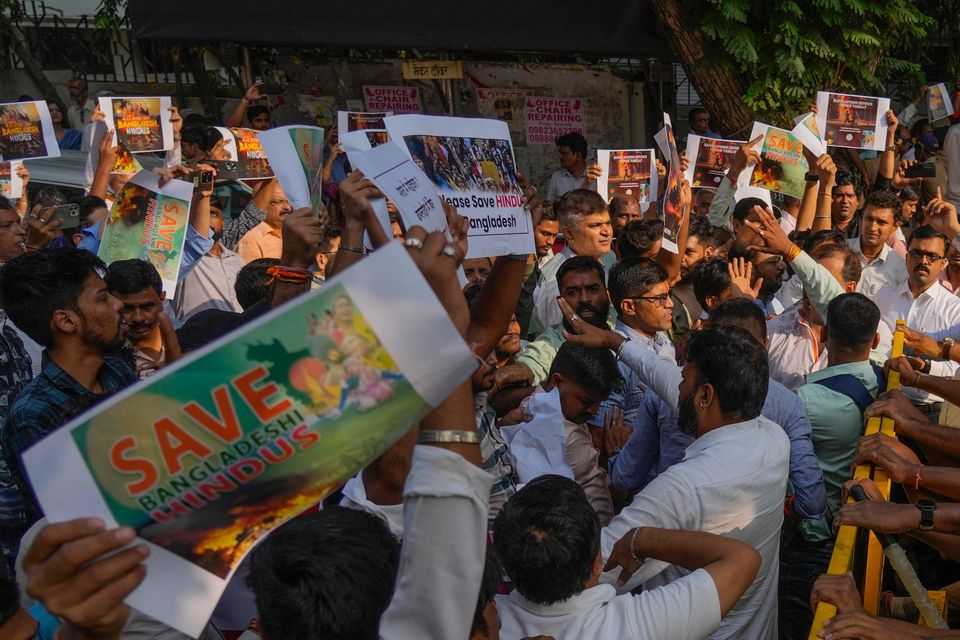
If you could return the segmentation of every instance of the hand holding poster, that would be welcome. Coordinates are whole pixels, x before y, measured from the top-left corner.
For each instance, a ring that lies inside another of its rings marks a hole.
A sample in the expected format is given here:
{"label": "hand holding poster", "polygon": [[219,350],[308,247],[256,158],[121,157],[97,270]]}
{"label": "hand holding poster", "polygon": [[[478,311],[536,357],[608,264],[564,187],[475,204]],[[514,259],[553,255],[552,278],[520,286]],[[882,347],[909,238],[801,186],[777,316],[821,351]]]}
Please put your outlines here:
{"label": "hand holding poster", "polygon": [[682,200],[683,184],[683,176],[680,169],[679,156],[669,114],[663,112],[664,127],[655,135],[655,139],[661,151],[669,162],[666,189],[661,205],[661,213],[664,224],[662,247],[673,253],[679,253],[678,238],[684,215],[684,206]]}
{"label": "hand holding poster", "polygon": [[24,464],[39,502],[51,522],[98,516],[110,527],[130,525],[150,548],[145,580],[127,600],[131,606],[197,638],[241,559],[263,536],[317,503],[360,468],[376,458],[469,377],[476,366],[474,358],[403,246],[393,242],[327,283],[324,288],[302,296],[171,365],[145,381],[114,396],[47,437],[24,454]]}
{"label": "hand holding poster", "polygon": [[12,160],[61,156],[60,150],[47,104],[42,101],[8,103],[0,104],[0,160],[8,161]]}
{"label": "hand holding poster", "polygon": [[948,90],[944,83],[939,83],[928,88],[927,95],[927,104],[928,118],[930,122],[946,118],[954,114],[953,103]]}
{"label": "hand holding poster", "polygon": [[696,134],[688,134],[686,154],[689,159],[695,159],[688,166],[684,176],[693,188],[702,188],[717,189],[725,176],[739,147],[743,142],[739,141],[716,139],[703,137]]}
{"label": "hand holding poster", "polygon": [[819,157],[827,153],[827,146],[823,139],[820,128],[817,123],[817,114],[809,112],[800,116],[795,119],[795,126],[792,132],[814,156]]}
{"label": "hand holding poster", "polygon": [[148,171],[141,171],[127,182],[115,199],[104,230],[98,256],[108,264],[120,260],[137,258],[145,260],[153,264],[161,276],[166,297],[173,298],[177,284],[193,192],[193,184],[180,180],[172,180],[162,187],[159,186],[159,176]]}
{"label": "hand holding poster", "polygon": [[635,149],[633,150],[597,150],[597,158],[603,174],[597,179],[597,191],[608,203],[617,195],[633,196],[641,205],[656,201],[658,177],[655,164],[654,149]]}
{"label": "hand holding poster", "polygon": [[796,198],[802,198],[805,187],[805,176],[809,168],[803,152],[803,144],[792,132],[755,121],[750,136],[750,141],[762,136],[759,150],[760,162],[742,173],[739,182],[740,186],[755,186]]}
{"label": "hand holding poster", "polygon": [[470,221],[468,258],[532,253],[534,249],[533,231],[529,216],[523,206],[523,194],[518,182],[512,145],[506,123],[495,120],[405,115],[386,118],[385,123],[391,139],[403,148],[437,188],[441,196]]}
{"label": "hand holding poster", "polygon": [[12,201],[20,198],[22,194],[23,182],[20,172],[23,165],[22,161],[2,161],[0,164],[0,196],[8,199]]}
{"label": "hand holding poster", "polygon": [[281,186],[294,209],[310,207],[315,215],[319,215],[321,207],[324,129],[317,127],[296,125],[275,128],[259,132],[257,137]]}
{"label": "hand holding poster", "polygon": [[363,131],[372,147],[385,143],[390,139],[385,127],[383,119],[393,115],[393,112],[362,112],[338,111],[338,131],[340,135],[356,131]]}
{"label": "hand holding poster", "polygon": [[816,102],[818,110],[816,121],[826,143],[831,146],[884,151],[887,132],[886,113],[890,107],[890,98],[883,98],[843,94],[822,91],[817,94]]}
{"label": "hand holding poster", "polygon": [[174,146],[172,125],[169,115],[171,104],[171,97],[105,97],[98,100],[107,128],[116,130],[116,143],[125,147],[132,153],[170,150]]}

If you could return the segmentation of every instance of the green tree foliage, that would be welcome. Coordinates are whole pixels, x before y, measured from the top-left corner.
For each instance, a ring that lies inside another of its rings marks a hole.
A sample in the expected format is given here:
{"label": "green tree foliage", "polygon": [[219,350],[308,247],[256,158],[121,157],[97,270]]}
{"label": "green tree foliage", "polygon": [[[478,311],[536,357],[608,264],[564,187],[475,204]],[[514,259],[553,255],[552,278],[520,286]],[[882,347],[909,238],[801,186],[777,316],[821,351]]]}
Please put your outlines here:
{"label": "green tree foliage", "polygon": [[921,46],[936,21],[914,0],[681,0],[683,12],[703,34],[710,54],[705,60],[742,79],[746,89],[743,99],[760,120],[785,125],[796,115],[804,112],[818,90],[827,89],[844,92],[884,94],[890,81],[912,78],[919,81]]}

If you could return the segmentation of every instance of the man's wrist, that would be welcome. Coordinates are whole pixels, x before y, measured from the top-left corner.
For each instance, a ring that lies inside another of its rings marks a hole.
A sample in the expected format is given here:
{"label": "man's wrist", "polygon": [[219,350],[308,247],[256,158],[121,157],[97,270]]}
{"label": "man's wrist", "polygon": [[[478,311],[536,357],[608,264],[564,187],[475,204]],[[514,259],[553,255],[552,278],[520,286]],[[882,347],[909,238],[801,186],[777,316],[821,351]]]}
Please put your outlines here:
{"label": "man's wrist", "polygon": [[622,348],[628,341],[628,339],[618,333],[611,331],[607,331],[607,340],[608,342],[607,347],[615,352],[619,355]]}

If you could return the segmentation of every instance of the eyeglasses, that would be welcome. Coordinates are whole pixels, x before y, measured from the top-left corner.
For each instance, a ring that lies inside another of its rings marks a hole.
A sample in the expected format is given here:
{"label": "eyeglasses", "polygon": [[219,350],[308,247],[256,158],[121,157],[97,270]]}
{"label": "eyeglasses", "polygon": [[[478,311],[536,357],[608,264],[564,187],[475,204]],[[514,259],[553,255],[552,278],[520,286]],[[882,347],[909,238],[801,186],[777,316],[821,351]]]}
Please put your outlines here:
{"label": "eyeglasses", "polygon": [[663,295],[651,296],[638,296],[630,299],[635,300],[644,300],[652,303],[655,307],[659,308],[663,308],[666,304],[668,299],[670,298],[670,294],[661,294]]}
{"label": "eyeglasses", "polygon": [[928,261],[932,263],[944,259],[944,256],[932,252],[928,252],[917,249],[908,250],[908,256],[919,262]]}

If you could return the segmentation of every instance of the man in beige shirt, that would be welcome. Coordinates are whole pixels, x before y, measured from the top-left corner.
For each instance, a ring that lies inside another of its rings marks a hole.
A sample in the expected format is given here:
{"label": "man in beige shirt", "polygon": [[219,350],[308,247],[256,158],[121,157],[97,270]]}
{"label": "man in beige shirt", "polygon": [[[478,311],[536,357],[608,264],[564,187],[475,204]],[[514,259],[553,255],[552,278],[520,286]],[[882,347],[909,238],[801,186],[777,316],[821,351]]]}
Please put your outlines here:
{"label": "man in beige shirt", "polygon": [[293,211],[292,207],[278,181],[274,179],[263,188],[269,191],[269,199],[265,208],[266,216],[264,220],[244,235],[239,242],[237,251],[246,264],[260,258],[280,258],[282,248],[281,231],[283,217]]}

